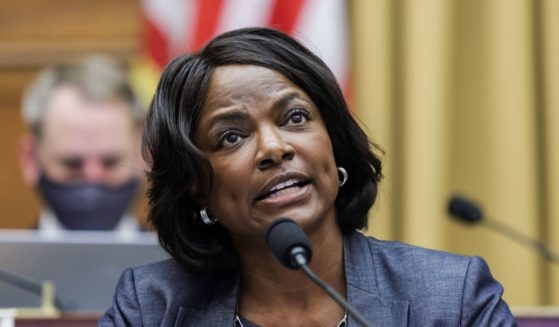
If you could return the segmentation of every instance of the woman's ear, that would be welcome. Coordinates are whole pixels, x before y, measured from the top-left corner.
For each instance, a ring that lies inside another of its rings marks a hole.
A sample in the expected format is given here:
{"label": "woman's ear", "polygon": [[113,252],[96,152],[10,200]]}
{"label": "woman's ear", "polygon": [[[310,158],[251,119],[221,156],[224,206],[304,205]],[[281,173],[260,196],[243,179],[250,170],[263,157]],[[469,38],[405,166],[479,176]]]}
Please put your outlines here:
{"label": "woman's ear", "polygon": [[193,202],[201,208],[204,208],[207,204],[206,196],[203,191],[201,187],[199,187],[199,182],[193,182],[189,189]]}
{"label": "woman's ear", "polygon": [[37,158],[37,143],[38,141],[36,137],[30,133],[26,133],[26,134],[22,136],[19,143],[18,158],[19,163],[23,179],[27,186],[31,188],[35,187],[38,181],[40,170]]}

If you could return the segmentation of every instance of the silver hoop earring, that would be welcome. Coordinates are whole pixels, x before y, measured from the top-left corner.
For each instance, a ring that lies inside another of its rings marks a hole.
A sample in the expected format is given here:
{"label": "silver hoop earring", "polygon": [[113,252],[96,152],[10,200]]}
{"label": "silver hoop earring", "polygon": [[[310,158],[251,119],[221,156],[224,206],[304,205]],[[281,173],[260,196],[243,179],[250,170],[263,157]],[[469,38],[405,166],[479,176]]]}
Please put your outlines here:
{"label": "silver hoop earring", "polygon": [[338,172],[342,175],[342,178],[339,182],[339,187],[341,187],[347,182],[348,178],[348,174],[345,168],[341,167],[337,167]]}
{"label": "silver hoop earring", "polygon": [[217,219],[209,216],[205,207],[199,211],[200,215],[200,217],[205,224],[209,226],[215,224],[217,221]]}

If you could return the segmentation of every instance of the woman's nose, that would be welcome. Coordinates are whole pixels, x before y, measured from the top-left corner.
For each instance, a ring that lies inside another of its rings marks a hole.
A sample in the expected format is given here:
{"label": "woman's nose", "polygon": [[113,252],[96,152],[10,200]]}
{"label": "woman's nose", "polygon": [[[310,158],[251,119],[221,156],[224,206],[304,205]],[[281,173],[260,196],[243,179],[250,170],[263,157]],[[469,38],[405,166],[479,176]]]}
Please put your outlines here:
{"label": "woman's nose", "polygon": [[262,170],[279,165],[284,161],[292,160],[295,154],[295,149],[282,137],[281,132],[273,128],[269,129],[263,130],[259,133],[258,148],[256,157],[258,168]]}

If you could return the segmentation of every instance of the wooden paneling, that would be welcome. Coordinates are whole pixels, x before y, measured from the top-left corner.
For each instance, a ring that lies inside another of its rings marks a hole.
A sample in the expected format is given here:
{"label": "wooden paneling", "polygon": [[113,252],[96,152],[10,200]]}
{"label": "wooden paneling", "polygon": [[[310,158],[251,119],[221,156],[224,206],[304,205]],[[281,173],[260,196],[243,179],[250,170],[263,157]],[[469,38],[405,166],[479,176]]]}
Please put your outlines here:
{"label": "wooden paneling", "polygon": [[140,24],[139,3],[135,0],[97,0],[93,1],[85,0],[2,0],[0,4],[0,66],[12,67],[17,66],[42,66],[46,64],[71,60],[87,54],[96,52],[109,53],[124,58],[129,58],[135,54],[137,49]]}
{"label": "wooden paneling", "polygon": [[[28,228],[34,224],[38,213],[39,203],[33,191],[27,188],[22,180],[17,159],[18,142],[25,129],[20,117],[20,105],[22,93],[25,87],[34,77],[40,69],[50,64],[76,60],[92,53],[104,53],[119,57],[126,62],[133,61],[138,51],[141,22],[139,0],[131,0],[0,0],[0,227],[17,228]],[[141,200],[135,211],[144,217],[145,200]]]}
{"label": "wooden paneling", "polygon": [[16,327],[92,327],[97,326],[97,323],[101,315],[89,314],[76,314],[72,315],[68,315],[58,318],[26,318],[16,319],[15,324]]}
{"label": "wooden paneling", "polygon": [[25,128],[20,118],[19,111],[12,108],[0,108],[0,148],[2,155],[0,158],[0,227],[7,228],[27,228],[33,226],[37,217],[38,209],[38,204],[37,200],[32,193],[23,182],[17,160],[17,156],[19,137],[24,132]]}

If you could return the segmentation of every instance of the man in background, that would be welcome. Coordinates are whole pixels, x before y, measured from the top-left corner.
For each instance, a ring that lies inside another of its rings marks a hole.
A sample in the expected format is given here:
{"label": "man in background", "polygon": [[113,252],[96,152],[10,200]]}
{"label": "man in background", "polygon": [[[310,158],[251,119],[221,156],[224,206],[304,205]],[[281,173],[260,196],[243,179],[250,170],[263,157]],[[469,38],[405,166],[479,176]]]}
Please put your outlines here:
{"label": "man in background", "polygon": [[42,72],[26,91],[23,99],[22,116],[30,131],[21,142],[20,161],[24,179],[27,185],[37,190],[42,200],[42,207],[37,228],[45,231],[78,230],[131,231],[139,229],[138,221],[129,211],[140,186],[143,169],[138,152],[140,131],[144,114],[128,83],[126,74],[121,66],[107,57],[93,57],[79,63],[53,66]]}

